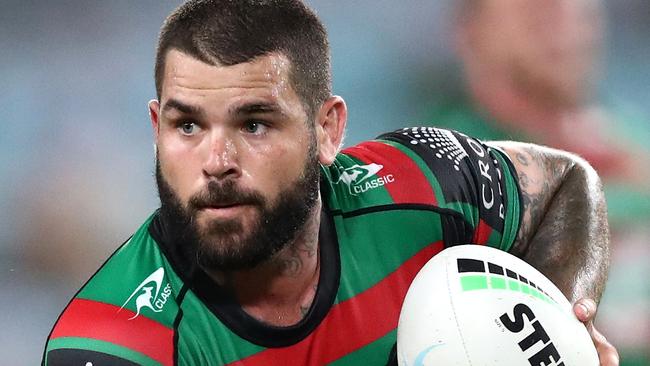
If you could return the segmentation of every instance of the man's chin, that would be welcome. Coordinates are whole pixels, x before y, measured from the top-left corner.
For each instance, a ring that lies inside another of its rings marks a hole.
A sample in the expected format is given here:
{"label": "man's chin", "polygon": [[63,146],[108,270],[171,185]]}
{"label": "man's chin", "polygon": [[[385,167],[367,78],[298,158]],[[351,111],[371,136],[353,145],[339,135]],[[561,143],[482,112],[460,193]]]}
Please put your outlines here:
{"label": "man's chin", "polygon": [[259,248],[254,248],[248,247],[253,243],[251,238],[244,237],[241,233],[231,233],[216,236],[210,235],[205,236],[200,239],[198,257],[199,263],[205,270],[229,271],[233,271],[250,269],[267,259],[259,250]]}
{"label": "man's chin", "polygon": [[197,217],[196,221],[198,230],[199,241],[210,243],[210,242],[217,243],[221,241],[229,241],[234,240],[239,241],[246,231],[245,226],[240,219],[205,218],[205,219]]}

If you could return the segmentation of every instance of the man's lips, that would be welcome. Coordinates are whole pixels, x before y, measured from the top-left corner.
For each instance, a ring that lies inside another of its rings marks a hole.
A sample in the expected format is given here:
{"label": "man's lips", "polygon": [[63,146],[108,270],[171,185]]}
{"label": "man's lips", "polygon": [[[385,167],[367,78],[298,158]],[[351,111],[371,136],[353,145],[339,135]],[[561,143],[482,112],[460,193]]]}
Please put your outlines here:
{"label": "man's lips", "polygon": [[198,205],[200,210],[201,209],[216,209],[233,207],[238,206],[244,206],[251,205],[255,204],[253,202],[241,201],[224,201],[222,202],[216,202],[206,203]]}
{"label": "man's lips", "polygon": [[203,206],[202,208],[207,209],[214,209],[227,208],[242,205],[241,203],[223,203],[221,204],[212,204]]}
{"label": "man's lips", "polygon": [[203,212],[210,216],[216,217],[227,218],[240,215],[248,208],[251,207],[251,204],[243,203],[220,203],[218,204],[213,204],[200,207],[199,211]]}

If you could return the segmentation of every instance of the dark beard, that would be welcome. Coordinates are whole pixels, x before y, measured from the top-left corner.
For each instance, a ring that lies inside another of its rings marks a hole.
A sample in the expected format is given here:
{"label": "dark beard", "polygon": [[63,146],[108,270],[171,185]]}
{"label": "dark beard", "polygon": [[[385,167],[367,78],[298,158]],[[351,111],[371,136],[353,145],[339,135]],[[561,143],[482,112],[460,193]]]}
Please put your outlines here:
{"label": "dark beard", "polygon": [[[250,269],[267,260],[288,245],[304,227],[310,214],[315,206],[318,198],[320,171],[314,141],[302,174],[298,180],[280,193],[274,205],[270,208],[266,199],[258,192],[241,190],[234,181],[228,180],[223,182],[211,181],[206,188],[189,199],[188,207],[184,208],[178,197],[162,174],[158,158],[156,158],[156,179],[161,204],[160,213],[166,225],[171,225],[172,232],[179,233],[176,245],[189,245],[196,244],[198,264],[205,269],[223,271]],[[225,200],[253,205],[258,208],[259,216],[249,232],[244,232],[242,224],[239,220],[213,220],[207,224],[205,228],[200,228],[197,222],[197,215],[201,207],[205,207]]]}

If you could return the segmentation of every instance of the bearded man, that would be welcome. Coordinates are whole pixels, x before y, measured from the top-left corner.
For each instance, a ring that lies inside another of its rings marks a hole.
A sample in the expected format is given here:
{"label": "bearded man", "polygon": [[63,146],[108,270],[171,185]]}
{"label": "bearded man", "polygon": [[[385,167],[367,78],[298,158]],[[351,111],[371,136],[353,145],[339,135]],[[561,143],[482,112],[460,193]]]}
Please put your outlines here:
{"label": "bearded man", "polygon": [[[158,99],[148,103],[156,148],[156,173],[161,206],[119,250],[115,252],[67,306],[49,337],[44,356],[44,365],[156,365],[257,365],[384,364],[394,361],[395,330],[403,298],[415,274],[431,257],[446,247],[467,243],[495,246],[520,256],[547,274],[576,305],[576,313],[590,326],[606,277],[608,246],[605,206],[597,175],[583,160],[562,152],[527,144],[482,142],[457,132],[433,128],[405,128],[339,152],[348,115],[343,99],[332,95],[328,44],[325,29],[312,11],[298,0],[199,0],[186,2],[168,17],[160,34],[155,71]],[[603,358],[616,351],[591,328]]]}

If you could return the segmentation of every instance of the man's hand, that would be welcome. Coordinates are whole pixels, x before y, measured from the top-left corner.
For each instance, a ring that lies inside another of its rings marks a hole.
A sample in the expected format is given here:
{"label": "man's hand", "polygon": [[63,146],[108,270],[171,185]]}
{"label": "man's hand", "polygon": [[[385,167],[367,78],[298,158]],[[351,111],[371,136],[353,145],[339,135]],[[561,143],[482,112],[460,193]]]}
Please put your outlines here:
{"label": "man's hand", "polygon": [[579,300],[574,304],[573,309],[576,316],[580,321],[584,323],[587,328],[596,348],[599,358],[601,366],[619,366],[619,356],[615,347],[610,343],[606,339],[593,325],[593,320],[596,313],[597,307],[596,303],[592,299],[584,298]]}

